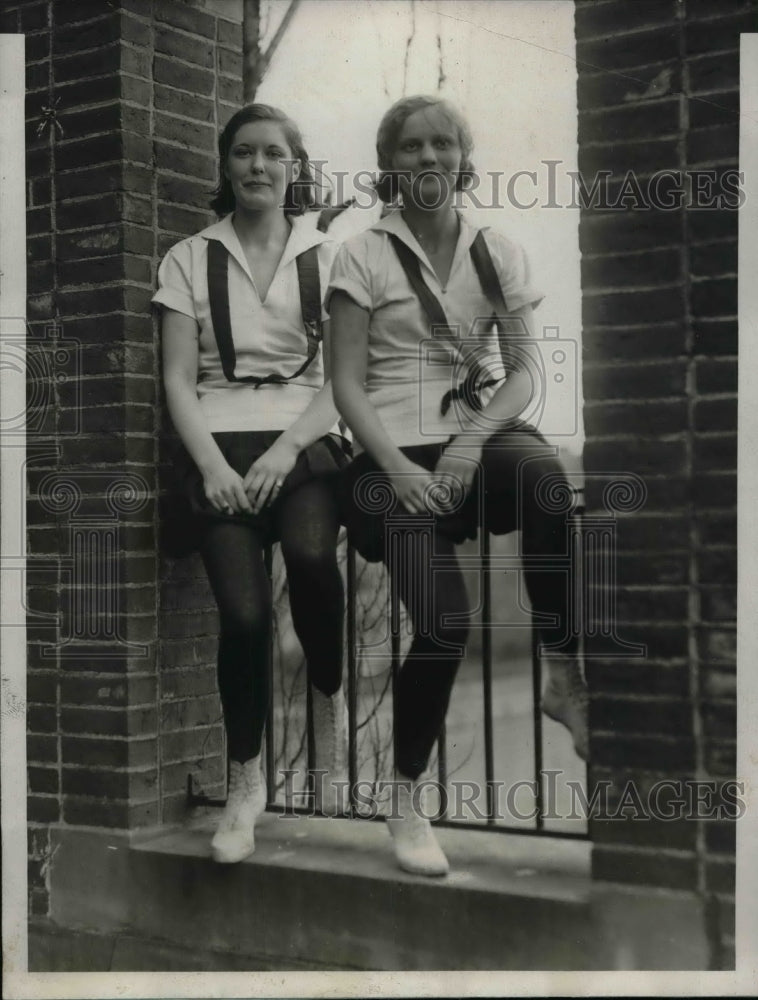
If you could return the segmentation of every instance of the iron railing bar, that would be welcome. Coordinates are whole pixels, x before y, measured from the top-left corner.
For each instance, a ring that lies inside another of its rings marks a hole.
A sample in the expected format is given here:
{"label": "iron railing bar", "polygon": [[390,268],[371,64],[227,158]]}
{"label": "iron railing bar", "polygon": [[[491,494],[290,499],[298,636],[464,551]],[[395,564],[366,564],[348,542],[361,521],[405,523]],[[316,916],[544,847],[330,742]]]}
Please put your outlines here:
{"label": "iron railing bar", "polygon": [[348,759],[349,801],[352,812],[355,806],[355,791],[358,778],[357,743],[357,639],[356,630],[357,626],[356,605],[356,573],[355,550],[348,541],[346,555],[347,601],[346,617],[347,635],[347,695],[348,717]]}
{"label": "iron railing bar", "polygon": [[[267,808],[274,804],[275,789],[275,734],[274,711],[274,630],[272,626],[267,651],[267,661],[266,668],[268,675],[269,703],[266,718],[265,736],[266,760]],[[264,567],[271,587],[272,585],[272,573],[273,555],[271,545],[267,545],[264,550]]]}
{"label": "iron railing bar", "polygon": [[541,663],[539,653],[539,639],[537,631],[533,627],[531,637],[532,677],[533,714],[534,768],[536,799],[536,831],[541,833],[544,829],[544,803],[543,770],[542,717],[541,708]]}
{"label": "iron railing bar", "polygon": [[491,578],[489,569],[490,541],[490,533],[482,529],[482,566],[480,575],[482,591],[482,664],[484,725],[486,805],[488,824],[495,824],[494,766],[494,736],[492,690],[492,637],[490,624],[492,620],[492,601]]}

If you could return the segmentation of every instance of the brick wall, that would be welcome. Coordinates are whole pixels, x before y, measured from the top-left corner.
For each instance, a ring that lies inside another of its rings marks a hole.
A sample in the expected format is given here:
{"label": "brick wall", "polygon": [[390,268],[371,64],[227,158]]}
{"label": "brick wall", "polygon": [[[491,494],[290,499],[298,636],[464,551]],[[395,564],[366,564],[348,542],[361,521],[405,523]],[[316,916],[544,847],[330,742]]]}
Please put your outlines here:
{"label": "brick wall", "polygon": [[190,769],[211,789],[222,780],[222,731],[215,687],[215,610],[197,558],[175,564],[159,557],[156,495],[161,487],[163,414],[161,408],[157,327],[149,307],[158,261],[169,246],[213,219],[206,203],[216,180],[215,135],[241,100],[241,2],[171,2],[167,0],[33,0],[3,5],[0,31],[26,33],[29,340],[28,557],[28,713],[30,904],[34,914],[46,914],[50,823],[132,828],[172,819],[181,811]]}
{"label": "brick wall", "polygon": [[[686,206],[679,209],[582,210],[580,229],[582,260],[587,497],[589,510],[601,510],[605,473],[633,471],[644,479],[648,497],[642,509],[618,521],[618,631],[622,638],[647,645],[646,657],[593,658],[588,665],[592,697],[592,780],[610,780],[616,793],[632,778],[643,791],[660,778],[727,781],[735,771],[736,457],[737,313],[736,282],[737,212]],[[655,2],[578,1],[576,5],[580,169],[589,188],[596,171],[610,170],[611,203],[627,170],[634,170],[642,186],[656,171],[714,170],[717,185],[737,164],[739,31],[758,31],[756,0]],[[698,891],[705,900],[715,967],[733,967],[734,823],[724,822],[594,822],[594,872],[602,878]]]}

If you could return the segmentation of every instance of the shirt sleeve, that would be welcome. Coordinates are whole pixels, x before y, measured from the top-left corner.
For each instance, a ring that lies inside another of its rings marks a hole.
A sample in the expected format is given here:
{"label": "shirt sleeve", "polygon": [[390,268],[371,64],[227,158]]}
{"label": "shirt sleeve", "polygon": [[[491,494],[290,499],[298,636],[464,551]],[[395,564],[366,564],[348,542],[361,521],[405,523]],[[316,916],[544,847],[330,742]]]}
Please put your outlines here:
{"label": "shirt sleeve", "polygon": [[158,268],[158,290],[152,299],[153,304],[165,306],[197,320],[196,311],[191,281],[191,251],[187,241],[183,241],[168,251]]}
{"label": "shirt sleeve", "polygon": [[328,293],[329,281],[335,256],[338,250],[339,244],[335,241],[331,239],[318,244],[319,275],[321,283],[321,290],[327,290],[326,294],[322,295],[322,322],[329,322],[329,314],[326,308],[326,300]]}
{"label": "shirt sleeve", "polygon": [[365,243],[361,238],[351,240],[341,245],[336,253],[326,297],[325,308],[329,310],[331,295],[338,290],[344,291],[362,308],[371,311],[373,302],[370,271],[368,267]]}
{"label": "shirt sleeve", "polygon": [[509,311],[518,309],[525,305],[538,306],[545,294],[533,285],[529,260],[522,246],[490,231],[488,243]]}

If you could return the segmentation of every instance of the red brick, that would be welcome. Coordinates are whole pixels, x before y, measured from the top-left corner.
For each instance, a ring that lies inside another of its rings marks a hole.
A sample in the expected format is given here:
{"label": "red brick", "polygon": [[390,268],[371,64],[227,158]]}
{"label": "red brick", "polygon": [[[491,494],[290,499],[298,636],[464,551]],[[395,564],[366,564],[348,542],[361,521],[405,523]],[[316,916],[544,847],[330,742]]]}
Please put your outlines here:
{"label": "red brick", "polygon": [[589,438],[615,434],[658,435],[686,430],[688,426],[688,406],[684,399],[664,402],[630,402],[585,404],[584,419],[585,432]]}
{"label": "red brick", "polygon": [[725,894],[734,894],[735,890],[735,883],[736,867],[734,861],[709,861],[706,865],[706,886],[709,891]]}
{"label": "red brick", "polygon": [[625,589],[617,594],[617,613],[619,621],[639,621],[678,622],[687,619],[688,611],[689,592],[685,587],[671,588],[645,588]]}
{"label": "red brick", "polygon": [[194,152],[156,140],[154,145],[156,165],[159,171],[164,170],[187,176],[198,181],[206,180],[216,182],[217,177],[216,162],[215,156]]}
{"label": "red brick", "polygon": [[222,48],[218,48],[218,65],[220,73],[230,76],[238,77],[242,77],[242,57],[240,52]]}
{"label": "red brick", "polygon": [[[588,211],[582,213],[579,230],[581,252],[595,254],[603,252],[618,253],[683,244],[682,214],[678,211],[667,211],[651,210],[644,212],[608,212]],[[709,217],[723,213],[709,212]],[[688,211],[688,219],[694,214]]]}
{"label": "red brick", "polygon": [[60,792],[59,781],[58,769],[48,767],[44,768],[31,766],[27,770],[28,787],[30,792],[34,794],[43,794],[56,795]]}
{"label": "red brick", "polygon": [[25,53],[27,63],[32,62],[36,62],[49,59],[51,50],[50,43],[50,35],[46,32],[41,33],[27,34],[25,40]]}
{"label": "red brick", "polygon": [[625,107],[599,110],[579,113],[579,143],[622,141],[650,136],[657,138],[667,133],[675,133],[680,129],[679,112],[679,100],[675,96],[660,100],[649,101],[642,104],[632,104]]}
{"label": "red brick", "polygon": [[602,37],[620,32],[629,32],[653,25],[659,25],[676,21],[678,4],[669,0],[637,0],[632,4],[622,1],[601,4],[593,3],[586,6],[577,6],[575,14],[575,24],[577,36],[583,40],[595,37]]}
{"label": "red brick", "polygon": [[208,69],[214,69],[214,50],[206,41],[167,27],[158,25],[155,31],[155,51],[162,54],[172,56],[183,61],[193,63]]}
{"label": "red brick", "polygon": [[150,116],[147,110],[131,107],[117,102],[89,109],[69,111],[60,115],[61,124],[68,139],[82,138],[88,135],[123,129],[145,134],[150,132]]}
{"label": "red brick", "polygon": [[693,283],[690,290],[691,308],[694,317],[703,318],[735,315],[737,311],[737,283],[736,278],[728,277],[726,278],[703,279]]}
{"label": "red brick", "polygon": [[171,0],[156,0],[155,9],[155,16],[156,20],[212,40],[216,33],[216,22],[212,16],[186,4],[180,5]]}
{"label": "red brick", "polygon": [[696,278],[712,278],[724,275],[737,273],[737,242],[729,240],[693,246],[688,250],[690,274]]}
{"label": "red brick", "polygon": [[63,768],[63,792],[67,795],[82,795],[114,799],[146,800],[154,797],[159,774],[155,768],[139,771],[117,771],[110,769],[97,770],[81,768]]}
{"label": "red brick", "polygon": [[37,795],[29,795],[27,798],[27,821],[39,823],[57,823],[60,819],[60,808],[57,796]]}
{"label": "red brick", "polygon": [[214,77],[213,73],[201,68],[195,68],[164,56],[156,55],[154,62],[154,83],[163,84],[184,90],[194,95],[211,96],[214,91]]}
{"label": "red brick", "polygon": [[582,319],[584,324],[589,326],[612,325],[626,326],[633,323],[663,322],[676,320],[684,315],[683,289],[679,286],[660,290],[611,292],[593,295],[584,294],[582,302]]}
{"label": "red brick", "polygon": [[735,470],[737,461],[737,434],[715,434],[705,436],[701,435],[695,436],[694,447],[694,469],[698,473],[720,470]]}
{"label": "red brick", "polygon": [[155,116],[155,133],[157,138],[175,142],[194,149],[213,151],[215,143],[215,131],[212,127],[193,121],[158,113]]}
{"label": "red brick", "polygon": [[647,850],[629,848],[625,850],[617,847],[596,846],[592,855],[592,868],[593,878],[607,881],[638,884],[643,883],[671,889],[694,890],[697,885],[697,867],[694,854],[675,854],[671,852],[665,853],[658,848]]}
{"label": "red brick", "polygon": [[653,694],[681,698],[686,698],[689,693],[690,678],[688,665],[675,666],[669,663],[652,663],[648,660],[637,659],[629,662],[589,658],[585,664],[588,685],[593,694]]}
{"label": "red brick", "polygon": [[620,738],[614,734],[602,735],[592,733],[591,739],[592,760],[595,766],[606,766],[616,768],[631,768],[659,773],[671,773],[682,776],[694,771],[695,758],[694,744],[691,738],[665,739],[661,737],[637,736],[626,735]]}
{"label": "red brick", "polygon": [[695,354],[704,355],[737,355],[738,341],[737,322],[733,320],[704,320],[693,321],[693,348]]}
{"label": "red brick", "polygon": [[180,90],[156,84],[154,95],[155,108],[159,111],[165,111],[172,114],[195,119],[201,122],[214,123],[214,104],[212,100],[192,95]]}
{"label": "red brick", "polygon": [[[215,668],[204,667],[192,669],[187,665],[193,661],[188,658],[184,660],[183,669],[175,670],[165,670],[162,674],[162,692],[163,704],[167,704],[170,699],[190,697],[200,697],[205,695],[216,694],[217,688]],[[163,665],[167,662],[166,652],[169,644],[165,642],[164,647]],[[188,640],[186,645],[193,646],[192,640]]]}
{"label": "red brick", "polygon": [[[93,103],[93,94],[95,94],[94,100],[103,100],[99,90],[94,90],[91,78],[112,76],[119,60],[120,44],[117,39],[112,39],[110,44],[106,43],[88,51],[82,51],[78,46],[62,52],[56,56],[54,63],[55,82],[61,84],[89,81],[89,98],[77,103]],[[64,105],[61,100],[60,107],[72,107],[72,102],[68,101]]]}
{"label": "red brick", "polygon": [[158,205],[158,223],[161,229],[184,235],[191,235],[206,227],[210,220],[210,214],[175,206],[164,205]]}
{"label": "red brick", "polygon": [[686,64],[687,74],[687,93],[691,94],[727,91],[738,89],[739,85],[739,61],[736,52],[732,55],[709,55],[688,59]]}
{"label": "red brick", "polygon": [[46,763],[56,763],[58,759],[58,736],[48,735],[34,734],[36,735],[27,735],[27,758],[29,762]]}
{"label": "red brick", "polygon": [[29,185],[31,194],[30,201],[30,205],[37,206],[52,203],[52,185],[50,177],[43,177],[32,180]]}
{"label": "red brick", "polygon": [[727,431],[736,430],[737,424],[737,400],[735,395],[724,398],[710,398],[697,400],[695,404],[695,428],[699,431]]}
{"label": "red brick", "polygon": [[610,730],[621,733],[687,733],[691,725],[691,708],[686,700],[676,700],[653,698],[593,697],[590,708],[590,722],[593,732],[597,730]]}
{"label": "red brick", "polygon": [[651,30],[642,31],[614,36],[606,36],[590,41],[579,41],[576,48],[577,69],[580,76],[584,73],[605,69],[617,72],[621,69],[646,65],[677,57],[679,52],[679,31],[677,26],[665,27],[659,26]]}
{"label": "red brick", "polygon": [[739,90],[734,90],[721,93],[708,99],[697,97],[691,98],[688,102],[689,127],[695,129],[714,125],[731,124],[738,128],[739,108]]}
{"label": "red brick", "polygon": [[700,616],[702,621],[735,621],[737,609],[737,595],[735,587],[701,587],[700,592]]}
{"label": "red brick", "polygon": [[615,366],[585,365],[583,373],[583,387],[585,399],[591,400],[602,399],[638,399],[676,396],[685,394],[685,365],[680,362],[661,362],[653,364]]}
{"label": "red brick", "polygon": [[[705,626],[698,631],[698,655],[702,661],[734,662],[736,655],[736,632],[734,628],[716,628]],[[714,707],[711,706],[705,710],[709,711]]]}
{"label": "red brick", "polygon": [[[713,549],[702,549],[697,555],[698,579],[701,584],[717,584],[734,585],[736,578],[736,553],[733,548],[725,549]],[[723,515],[724,521],[730,525],[728,529],[731,535],[736,530],[733,526],[734,515],[731,513]],[[700,534],[702,539],[704,533],[701,527]],[[719,529],[724,533],[725,529],[723,526]],[[717,515],[709,515],[709,519],[713,518]]]}
{"label": "red brick", "polygon": [[664,284],[671,284],[681,277],[682,273],[681,251],[675,249],[630,254],[614,255],[589,258],[585,256],[582,260],[582,285],[584,289],[612,288]]}
{"label": "red brick", "polygon": [[687,138],[687,162],[692,165],[725,162],[736,162],[739,149],[739,130],[737,122],[707,128],[695,129],[689,132]]}
{"label": "red brick", "polygon": [[162,753],[162,760],[167,763],[174,761],[184,760],[188,761],[206,757],[218,753],[221,747],[221,726],[197,728],[189,731],[178,731],[164,736],[161,741]]}
{"label": "red brick", "polygon": [[37,703],[55,705],[57,701],[58,681],[55,672],[47,672],[41,673],[27,669],[27,699],[29,703]]}
{"label": "red brick", "polygon": [[91,166],[94,162],[125,159],[147,164],[151,162],[152,146],[148,137],[135,135],[129,132],[107,134],[80,140],[59,142],[56,148],[56,161],[58,169],[65,169]]}
{"label": "red brick", "polygon": [[66,823],[100,826],[108,828],[133,828],[138,826],[153,825],[159,821],[158,801],[137,803],[128,801],[111,801],[81,796],[63,796],[63,818]]}
{"label": "red brick", "polygon": [[736,772],[736,743],[727,743],[721,740],[714,744],[706,741],[705,748],[705,769],[708,774],[719,777],[732,777]]}
{"label": "red brick", "polygon": [[693,242],[720,239],[735,239],[737,235],[737,212],[725,210],[721,211],[708,209],[699,209],[693,208],[688,211],[687,216],[690,238]]}
{"label": "red brick", "polygon": [[[236,110],[243,102],[243,84],[242,80],[238,78],[222,76],[218,78],[217,85],[218,96],[221,101],[225,101],[232,105],[232,110]],[[231,115],[226,113],[227,108],[219,108],[220,117],[219,124],[223,126]],[[224,112],[222,120],[221,114],[222,110]]]}
{"label": "red brick", "polygon": [[83,51],[90,48],[101,47],[120,40],[121,34],[121,20],[115,11],[106,11],[104,16],[88,21],[74,25],[63,25],[56,18],[54,26],[54,50],[56,54],[69,52],[73,50]]}
{"label": "red brick", "polygon": [[[59,107],[73,107],[77,105],[92,103],[93,88],[95,81],[88,79],[75,79],[71,83],[56,85],[56,96],[60,96]],[[119,98],[121,90],[121,82],[118,74],[113,73],[113,66],[109,65],[107,71],[110,75],[98,77],[96,83],[98,101],[103,102]]]}
{"label": "red brick", "polygon": [[684,470],[686,459],[686,449],[684,440],[663,441],[643,440],[625,441],[622,447],[615,441],[602,442],[597,440],[590,440],[585,444],[584,459],[587,468],[611,473],[615,471],[634,472],[642,476],[660,474],[672,475]]}
{"label": "red brick", "polygon": [[589,189],[592,178],[601,171],[610,170],[613,175],[624,175],[629,171],[635,171],[639,173],[653,173],[664,170],[675,170],[679,165],[678,141],[674,139],[664,139],[654,140],[646,139],[634,142],[610,142],[605,145],[582,146],[579,150],[579,169]]}
{"label": "red brick", "polygon": [[671,585],[689,582],[689,558],[686,552],[672,552],[660,553],[652,550],[638,555],[631,555],[627,552],[621,552],[617,557],[619,579],[626,584],[634,584]]}
{"label": "red brick", "polygon": [[22,32],[27,33],[48,28],[49,22],[49,4],[45,2],[35,4],[27,2],[20,7],[20,26]]}
{"label": "red brick", "polygon": [[717,665],[701,665],[701,691],[707,699],[736,699],[736,670],[728,665],[721,664]]}
{"label": "red brick", "polygon": [[198,183],[185,178],[172,175],[158,174],[158,198],[162,201],[178,204],[188,205],[207,210],[212,194],[210,185]]}
{"label": "red brick", "polygon": [[718,17],[706,22],[692,21],[685,22],[685,42],[687,55],[692,56],[724,50],[738,50],[740,43],[740,32],[755,32],[758,28],[758,20],[754,8],[729,17],[726,10]]}
{"label": "red brick", "polygon": [[199,726],[208,726],[216,724],[222,721],[221,709],[218,697],[214,693],[205,697],[194,697],[188,700],[164,702],[161,707],[161,733],[164,734],[172,731],[193,729]]}
{"label": "red brick", "polygon": [[720,508],[726,508],[736,506],[737,500],[737,491],[736,472],[724,473],[701,474],[696,475],[693,484],[693,499],[699,509]]}

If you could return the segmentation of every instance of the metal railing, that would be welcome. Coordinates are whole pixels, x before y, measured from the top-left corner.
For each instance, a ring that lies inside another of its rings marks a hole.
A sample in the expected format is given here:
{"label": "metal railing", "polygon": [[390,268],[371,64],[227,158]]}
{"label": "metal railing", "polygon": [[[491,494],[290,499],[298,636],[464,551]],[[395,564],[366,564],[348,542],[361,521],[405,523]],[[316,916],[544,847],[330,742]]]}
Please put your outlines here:
{"label": "metal railing", "polygon": [[[444,827],[483,829],[512,834],[579,839],[589,839],[586,830],[548,829],[545,824],[545,801],[543,724],[541,708],[542,669],[536,628],[531,628],[532,736],[533,750],[534,826],[516,825],[498,822],[495,789],[496,782],[493,678],[492,605],[492,569],[523,569],[525,560],[521,555],[492,555],[489,533],[481,532],[481,551],[474,556],[452,557],[461,568],[477,568],[480,582],[482,625],[481,673],[483,702],[482,730],[484,737],[484,784],[486,800],[486,821],[448,818],[443,795],[435,823]],[[355,789],[359,776],[358,743],[358,647],[356,601],[356,552],[348,544],[346,559],[347,606],[346,611],[346,697],[348,709],[348,743],[349,815],[361,819],[382,817],[366,817],[356,808]],[[276,728],[273,708],[269,714],[265,735],[266,775],[269,799],[267,806],[270,811],[312,815],[312,808],[276,802]],[[570,567],[582,542],[583,506],[577,505],[568,516],[568,545],[565,562]],[[401,663],[401,634],[395,626],[390,635],[390,661],[393,716],[396,687]],[[437,742],[437,779],[442,789],[448,788],[448,751],[446,730],[444,725]],[[315,760],[310,685],[306,683],[307,764],[310,770]],[[196,791],[190,773],[187,783],[188,806],[224,806],[224,801]],[[397,598],[390,587],[390,620],[397,625],[398,612]],[[270,691],[274,691],[274,657],[272,643],[268,661]],[[265,556],[269,577],[272,570],[272,551],[268,549]],[[444,561],[435,555],[435,567],[444,569]],[[555,568],[555,559],[550,560],[550,568]]]}

